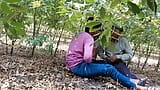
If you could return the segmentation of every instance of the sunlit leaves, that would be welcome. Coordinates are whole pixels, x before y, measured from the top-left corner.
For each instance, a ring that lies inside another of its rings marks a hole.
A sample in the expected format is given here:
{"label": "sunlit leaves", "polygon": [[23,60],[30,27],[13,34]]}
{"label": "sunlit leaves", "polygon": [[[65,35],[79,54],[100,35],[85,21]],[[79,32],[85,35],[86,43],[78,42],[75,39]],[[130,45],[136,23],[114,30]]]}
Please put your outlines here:
{"label": "sunlit leaves", "polygon": [[33,1],[32,4],[33,7],[36,8],[40,7],[41,6],[41,2],[39,1]]}
{"label": "sunlit leaves", "polygon": [[4,2],[1,3],[1,8],[3,12],[7,14],[7,13],[11,13],[11,12],[10,8],[8,4]]}
{"label": "sunlit leaves", "polygon": [[96,0],[85,0],[88,2],[92,3]]}
{"label": "sunlit leaves", "polygon": [[143,31],[144,33],[144,29],[136,29],[132,31],[131,34],[134,35],[138,35],[142,33]]}
{"label": "sunlit leaves", "polygon": [[20,35],[22,37],[26,36],[26,34],[25,29],[23,24],[19,22],[14,23],[12,24],[13,26],[16,30],[19,36]]}
{"label": "sunlit leaves", "polygon": [[11,40],[16,39],[18,39],[22,37],[26,36],[26,31],[25,33],[24,25],[22,23],[16,22],[12,22],[12,23],[4,25],[6,26],[7,25],[7,29],[6,27],[7,33],[6,34],[8,35]]}
{"label": "sunlit leaves", "polygon": [[103,35],[101,39],[100,38],[102,46],[105,46],[106,44],[106,42],[107,40],[105,35]]}
{"label": "sunlit leaves", "polygon": [[9,6],[15,10],[17,12],[26,12],[27,8],[25,8],[19,5],[15,4],[9,4]]}
{"label": "sunlit leaves", "polygon": [[59,10],[59,11],[55,13],[59,14],[65,14],[69,12],[71,12],[67,10],[65,6],[60,6],[56,8],[60,9]]}
{"label": "sunlit leaves", "polygon": [[141,10],[140,9],[137,5],[129,1],[128,0],[127,4],[130,10],[135,14],[141,13],[140,12]]}
{"label": "sunlit leaves", "polygon": [[102,46],[104,47],[108,47],[111,51],[115,49],[115,47],[113,43],[109,40],[111,35],[111,30],[106,30],[101,37],[100,41]]}
{"label": "sunlit leaves", "polygon": [[76,20],[80,20],[81,19],[78,19],[82,17],[82,13],[78,11],[75,11],[73,15],[68,19],[70,20],[74,20],[72,21]]}
{"label": "sunlit leaves", "polygon": [[117,6],[117,4],[120,4],[120,0],[112,0],[110,7],[112,8]]}
{"label": "sunlit leaves", "polygon": [[104,7],[103,6],[100,10],[100,14],[101,18],[104,18],[106,14],[106,11]]}
{"label": "sunlit leaves", "polygon": [[147,4],[147,0],[143,0],[141,1],[142,5],[146,5]]}
{"label": "sunlit leaves", "polygon": [[3,0],[9,3],[16,3],[22,1],[20,0]]}
{"label": "sunlit leaves", "polygon": [[92,27],[101,23],[100,21],[91,21],[87,23],[86,26],[87,27],[92,28]]}

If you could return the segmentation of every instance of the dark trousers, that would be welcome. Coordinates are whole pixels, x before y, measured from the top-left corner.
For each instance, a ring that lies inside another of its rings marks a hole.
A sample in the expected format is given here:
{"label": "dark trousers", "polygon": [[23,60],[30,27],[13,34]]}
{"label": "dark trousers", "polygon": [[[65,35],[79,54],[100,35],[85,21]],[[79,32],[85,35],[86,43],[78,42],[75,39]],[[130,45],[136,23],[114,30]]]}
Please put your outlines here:
{"label": "dark trousers", "polygon": [[133,79],[138,79],[138,77],[130,71],[131,70],[127,67],[126,63],[122,62],[124,61],[119,60],[119,61],[115,63],[110,63],[106,61],[108,60],[93,60],[93,63],[105,64],[103,63],[107,64],[105,63],[113,65],[118,71],[124,75]]}

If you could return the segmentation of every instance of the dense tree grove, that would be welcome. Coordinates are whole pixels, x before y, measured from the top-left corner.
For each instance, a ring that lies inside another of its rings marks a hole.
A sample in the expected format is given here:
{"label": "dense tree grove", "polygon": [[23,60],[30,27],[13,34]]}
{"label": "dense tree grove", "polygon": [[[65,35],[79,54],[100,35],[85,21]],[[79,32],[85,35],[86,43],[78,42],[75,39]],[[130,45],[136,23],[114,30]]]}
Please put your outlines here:
{"label": "dense tree grove", "polygon": [[[14,53],[14,44],[19,40],[24,42],[32,48],[31,54],[33,57],[36,47],[46,46],[45,47],[51,55],[56,53],[62,36],[70,34],[74,35],[84,30],[85,26],[91,27],[100,22],[104,25],[101,26],[106,30],[100,37],[101,43],[105,47],[106,43],[108,43],[110,34],[111,26],[114,24],[118,25],[124,28],[125,32],[123,35],[129,39],[132,43],[134,52],[140,56],[144,56],[146,59],[142,68],[145,68],[148,58],[153,54],[160,55],[160,31],[159,27],[160,19],[160,4],[158,0],[0,0],[0,37],[5,37],[5,41],[1,40],[2,43],[8,44],[10,39],[12,47],[10,51],[10,54]],[[91,16],[97,17],[95,18],[97,19],[87,24],[86,23],[86,19]],[[160,58],[156,66],[155,70],[158,70],[160,62]],[[58,35],[58,41],[54,40]],[[6,46],[6,53],[8,53],[8,49]]]}

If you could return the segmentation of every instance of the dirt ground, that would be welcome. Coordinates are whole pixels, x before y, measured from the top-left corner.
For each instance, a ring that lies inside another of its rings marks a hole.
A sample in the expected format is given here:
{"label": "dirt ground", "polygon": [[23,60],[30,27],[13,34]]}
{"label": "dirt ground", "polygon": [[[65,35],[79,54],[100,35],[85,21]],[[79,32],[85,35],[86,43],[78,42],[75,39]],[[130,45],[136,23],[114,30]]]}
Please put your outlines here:
{"label": "dirt ground", "polygon": [[[59,50],[55,57],[51,56],[49,56],[45,50],[36,50],[35,55],[34,57],[30,57],[31,48],[21,47],[14,49],[14,53],[12,56],[8,54],[5,54],[5,49],[6,48],[1,45],[0,50],[0,90],[122,90],[126,89],[126,88],[120,85],[115,81],[108,77],[85,78],[82,78],[78,76],[73,75],[66,67],[65,62],[65,53],[67,53],[63,50]],[[160,90],[160,72],[156,72],[152,69],[154,69],[154,65],[148,65],[146,66],[147,68],[143,70],[143,71],[135,67],[136,63],[131,63],[129,66],[133,72],[137,74],[138,76],[143,78],[143,77],[147,76],[148,78],[146,87],[147,86],[151,86],[149,90]],[[154,89],[152,88],[155,87]]]}

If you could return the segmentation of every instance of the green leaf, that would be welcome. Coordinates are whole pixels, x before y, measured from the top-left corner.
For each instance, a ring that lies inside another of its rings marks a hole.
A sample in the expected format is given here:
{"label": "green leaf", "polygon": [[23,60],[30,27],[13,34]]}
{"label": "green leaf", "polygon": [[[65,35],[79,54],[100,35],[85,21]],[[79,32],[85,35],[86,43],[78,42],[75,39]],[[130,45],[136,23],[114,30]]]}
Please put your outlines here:
{"label": "green leaf", "polygon": [[10,39],[13,40],[14,39],[18,39],[18,37],[19,39],[18,34],[14,28],[10,27],[7,29],[7,34]]}
{"label": "green leaf", "polygon": [[117,6],[118,3],[119,5],[120,1],[121,0],[112,0],[110,7],[112,8],[116,6]]}
{"label": "green leaf", "polygon": [[132,31],[132,35],[137,35],[142,33],[143,31],[144,33],[144,29],[137,29]]}
{"label": "green leaf", "polygon": [[101,23],[100,21],[91,21],[87,23],[86,27],[88,27],[92,28],[92,27]]}
{"label": "green leaf", "polygon": [[15,28],[16,32],[17,32],[19,37],[22,37],[26,36],[26,32],[25,32],[24,28]]}
{"label": "green leaf", "polygon": [[18,12],[26,12],[27,9],[23,7],[16,4],[9,4],[9,6],[16,10]]}
{"label": "green leaf", "polygon": [[77,12],[76,10],[75,15],[78,19],[79,18],[82,17],[82,13],[81,12]]}
{"label": "green leaf", "polygon": [[101,44],[102,46],[106,46],[106,40],[107,42],[106,37],[104,34],[101,39],[100,38]]}
{"label": "green leaf", "polygon": [[145,6],[147,4],[147,0],[142,0],[141,2],[143,3],[141,4]]}
{"label": "green leaf", "polygon": [[10,7],[9,7],[7,3],[3,2],[1,4],[1,8],[4,13],[7,13],[5,14],[11,13]]}
{"label": "green leaf", "polygon": [[86,0],[87,2],[92,3],[95,1],[93,0]]}
{"label": "green leaf", "polygon": [[100,10],[100,14],[101,18],[104,18],[106,13],[105,8],[103,6]]}
{"label": "green leaf", "polygon": [[63,10],[62,10],[58,12],[55,13],[59,14],[65,14],[69,12],[69,11],[65,9]]}
{"label": "green leaf", "polygon": [[92,12],[84,11],[86,14],[84,14],[88,17],[94,16]]}
{"label": "green leaf", "polygon": [[16,3],[22,1],[20,0],[5,0],[6,2],[11,3]]}
{"label": "green leaf", "polygon": [[72,21],[77,20],[82,17],[82,16],[81,12],[79,12],[75,11],[75,13],[68,19]]}
{"label": "green leaf", "polygon": [[147,3],[150,9],[156,13],[157,11],[157,2],[156,4],[155,0],[147,0]]}
{"label": "green leaf", "polygon": [[144,18],[144,15],[141,11],[138,15],[139,18],[142,19]]}
{"label": "green leaf", "polygon": [[128,1],[127,4],[129,8],[133,13],[138,14],[141,12],[141,11],[138,6],[130,1]]}

